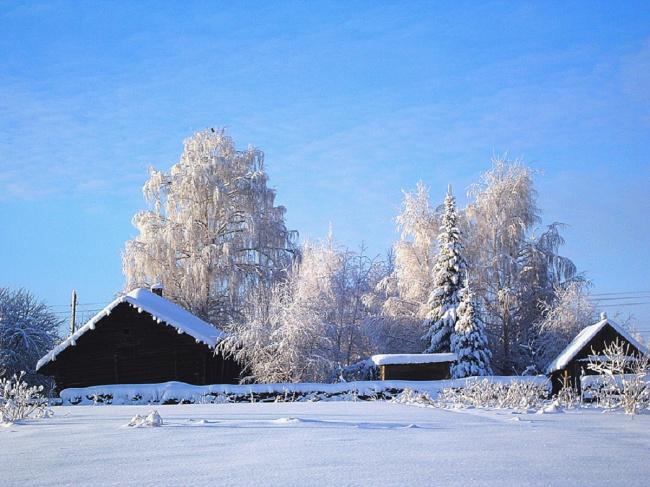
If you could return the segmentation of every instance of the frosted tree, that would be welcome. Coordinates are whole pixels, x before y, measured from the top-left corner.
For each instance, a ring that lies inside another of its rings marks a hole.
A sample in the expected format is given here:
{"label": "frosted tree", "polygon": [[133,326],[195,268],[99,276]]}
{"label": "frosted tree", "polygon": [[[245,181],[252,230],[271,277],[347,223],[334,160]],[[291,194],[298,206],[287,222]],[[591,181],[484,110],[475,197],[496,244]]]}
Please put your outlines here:
{"label": "frosted tree", "polygon": [[470,194],[475,199],[466,209],[467,221],[465,222],[467,235],[466,257],[472,271],[470,284],[475,294],[479,313],[485,325],[493,356],[492,365],[502,373],[521,373],[531,362],[530,344],[535,335],[533,324],[539,316],[541,304],[553,299],[553,285],[569,281],[575,277],[575,267],[569,259],[558,256],[557,251],[562,242],[558,231],[560,224],[552,224],[540,237],[535,237],[535,225],[541,222],[533,181],[536,172],[518,160],[511,162],[504,157],[493,159],[491,170],[482,175],[481,182],[473,186]]}
{"label": "frosted tree", "polygon": [[484,330],[483,325],[477,317],[474,309],[472,293],[467,282],[460,292],[461,299],[458,309],[454,332],[451,337],[451,351],[456,354],[457,360],[451,367],[452,378],[461,378],[473,376],[480,376],[493,375],[489,364],[491,356]]}
{"label": "frosted tree", "polygon": [[301,260],[294,263],[285,280],[277,282],[271,289],[270,299],[252,299],[245,309],[245,320],[232,329],[228,338],[220,344],[221,350],[231,355],[245,367],[244,382],[303,382],[324,380],[329,367],[326,355],[326,335],[322,308],[319,304],[323,297],[330,294],[329,282],[320,279],[326,267],[321,254],[308,242],[301,250]]}
{"label": "frosted tree", "polygon": [[267,187],[268,176],[264,169],[262,151],[251,147],[244,151],[236,151],[231,138],[222,131],[211,129],[196,133],[184,141],[184,150],[178,163],[167,173],[150,168],[150,178],[143,187],[143,193],[151,209],[135,214],[133,224],[140,234],[128,243],[122,255],[123,272],[126,278],[125,290],[157,283],[163,284],[166,297],[220,328],[241,318],[241,310],[254,289],[260,287],[267,289],[288,266],[294,246],[295,233],[287,230],[284,219],[285,208],[274,205],[275,191]]}
{"label": "frosted tree", "polygon": [[245,321],[232,330],[230,336],[221,345],[222,350],[231,355],[246,367],[248,375],[244,380],[263,382],[322,382],[332,368],[331,351],[332,347],[329,337],[335,292],[330,270],[335,267],[336,256],[333,247],[323,247],[307,241],[301,248],[300,259],[294,263],[286,278],[273,286],[268,304],[262,299],[253,299],[245,309]]}
{"label": "frosted tree", "polygon": [[405,193],[401,213],[396,217],[397,229],[401,237],[400,241],[395,244],[394,268],[390,275],[381,281],[380,285],[387,297],[383,306],[383,313],[387,316],[401,317],[410,316],[420,323],[428,311],[427,302],[432,283],[431,277],[435,259],[435,242],[440,220],[434,208],[430,205],[428,189],[420,182],[415,191]]}
{"label": "frosted tree", "polygon": [[322,381],[349,365],[367,357],[372,353],[371,342],[364,325],[370,311],[363,299],[366,293],[372,290],[383,275],[380,263],[367,257],[363,245],[357,253],[339,245],[331,235],[321,242],[307,242],[300,248],[300,257],[291,268],[286,279],[273,286],[270,302],[254,298],[246,308],[244,323],[235,328],[231,336],[222,346],[225,351],[232,354],[248,367],[251,381],[276,382]]}
{"label": "frosted tree", "polygon": [[445,209],[438,239],[438,250],[433,271],[433,282],[428,304],[430,310],[427,314],[423,326],[427,330],[424,337],[429,344],[425,352],[430,353],[449,352],[451,348],[451,337],[454,332],[457,316],[457,310],[461,300],[459,292],[463,285],[467,268],[467,264],[463,254],[463,246],[461,240],[461,231],[458,227],[458,216],[454,197],[449,186],[444,205]]}
{"label": "frosted tree", "polygon": [[527,243],[527,234],[535,224],[541,222],[536,202],[536,192],[533,187],[534,171],[519,161],[511,162],[504,158],[495,158],[492,162],[492,169],[483,175],[479,184],[473,186],[471,193],[475,200],[465,209],[470,220],[469,231],[470,236],[467,255],[472,271],[470,284],[476,294],[482,317],[486,326],[495,362],[504,373],[516,372],[519,344],[528,344],[528,340],[520,340],[522,316],[528,306],[521,300],[525,286],[522,280],[521,252]]}
{"label": "frosted tree", "polygon": [[579,333],[582,329],[596,322],[597,310],[590,301],[583,282],[575,281],[562,286],[555,285],[555,298],[549,303],[542,303],[542,315],[535,324],[537,335],[533,343],[534,359],[533,363],[538,373],[545,373],[547,367]]}
{"label": "frosted tree", "polygon": [[24,370],[26,380],[32,384],[39,383],[44,383],[44,378],[36,374],[35,367],[38,360],[52,349],[58,336],[57,332],[62,323],[47,307],[44,302],[38,300],[35,296],[25,289],[13,291],[3,286],[0,290],[0,375],[10,378]]}
{"label": "frosted tree", "polygon": [[396,218],[397,230],[400,234],[400,240],[393,246],[384,263],[384,276],[378,283],[376,287],[364,296],[364,301],[371,311],[363,324],[367,335],[371,340],[371,346],[375,353],[419,353],[427,346],[422,339],[423,330],[422,322],[428,312],[427,303],[432,281],[431,275],[435,259],[435,242],[440,220],[436,210],[430,206],[429,191],[420,181],[415,191],[405,192],[400,214]]}
{"label": "frosted tree", "polygon": [[[333,298],[329,306],[330,311],[327,317],[329,342],[331,346],[330,357],[336,367],[342,368],[368,357],[372,352],[372,346],[366,325],[366,321],[372,312],[367,303],[366,296],[373,291],[384,274],[383,264],[376,258],[370,258],[367,254],[366,246],[362,244],[357,251],[339,247],[332,257],[327,260],[334,265],[327,270],[332,283]],[[332,244],[331,240],[326,247],[328,255]]]}

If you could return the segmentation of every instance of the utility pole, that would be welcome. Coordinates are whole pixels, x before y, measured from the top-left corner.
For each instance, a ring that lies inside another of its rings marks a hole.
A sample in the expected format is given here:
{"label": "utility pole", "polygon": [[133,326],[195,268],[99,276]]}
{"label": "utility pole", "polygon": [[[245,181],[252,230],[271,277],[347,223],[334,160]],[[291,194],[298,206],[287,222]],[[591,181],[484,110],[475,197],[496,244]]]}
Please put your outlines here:
{"label": "utility pole", "polygon": [[70,305],[72,309],[71,315],[70,330],[70,335],[74,334],[75,330],[76,314],[77,300],[77,296],[75,291],[73,289],[72,294],[72,300]]}

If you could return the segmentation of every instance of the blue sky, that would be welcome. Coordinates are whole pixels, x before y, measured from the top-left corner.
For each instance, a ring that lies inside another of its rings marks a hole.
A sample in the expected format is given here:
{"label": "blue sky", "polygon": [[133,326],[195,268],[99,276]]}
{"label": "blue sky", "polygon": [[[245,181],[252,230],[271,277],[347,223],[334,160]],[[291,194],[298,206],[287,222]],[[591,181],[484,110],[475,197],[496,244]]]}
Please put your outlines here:
{"label": "blue sky", "polygon": [[[365,241],[372,253],[383,253],[397,237],[394,222],[403,194],[422,180],[430,189],[434,204],[442,201],[449,182],[463,205],[467,187],[489,168],[493,153],[520,157],[543,172],[536,181],[544,223],[567,222],[564,251],[594,282],[593,294],[638,292],[636,302],[650,303],[650,191],[650,6],[645,2],[164,2],[5,2],[0,6],[0,286],[26,287],[63,313],[74,288],[81,303],[107,303],[123,286],[120,256],[125,241],[136,235],[129,220],[146,205],[141,193],[149,165],[166,170],[179,159],[183,139],[204,128],[227,126],[239,149],[251,144],[263,150],[271,185],[277,189],[277,203],[287,207],[287,224],[305,237],[325,237],[331,221],[336,239],[353,248]],[[626,315],[634,312],[642,330],[650,331],[650,305],[619,306]],[[602,304],[622,304],[631,300],[613,300]],[[619,307],[607,307],[611,316]]]}

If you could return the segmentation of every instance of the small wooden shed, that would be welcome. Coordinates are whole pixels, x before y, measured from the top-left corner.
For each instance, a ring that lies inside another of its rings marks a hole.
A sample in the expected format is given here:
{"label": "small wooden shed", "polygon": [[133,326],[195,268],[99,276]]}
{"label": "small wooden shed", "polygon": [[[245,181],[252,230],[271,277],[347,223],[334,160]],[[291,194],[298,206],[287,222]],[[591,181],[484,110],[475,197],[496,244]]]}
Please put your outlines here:
{"label": "small wooden shed", "polygon": [[603,355],[606,347],[617,341],[625,347],[628,346],[628,355],[637,357],[647,352],[646,348],[635,339],[623,328],[610,319],[603,312],[600,322],[584,328],[554,361],[548,366],[547,373],[551,380],[553,394],[557,394],[564,386],[571,387],[579,393],[581,389],[581,376],[596,374],[588,368],[590,357],[598,357]]}
{"label": "small wooden shed", "polygon": [[225,336],[222,332],[166,299],[145,289],[137,289],[115,300],[72,335],[51,351],[37,363],[37,372],[54,377],[57,390],[75,387],[84,387],[113,384],[140,384],[179,381],[196,385],[203,385],[219,383],[236,383],[241,370],[236,363],[215,353],[216,344]]}
{"label": "small wooden shed", "polygon": [[457,360],[456,354],[450,353],[437,353],[435,354],[392,354],[376,355],[372,356],[372,360],[375,365],[379,367],[380,375],[380,380],[408,380],[419,381],[442,380],[451,378],[450,370],[451,364]]}

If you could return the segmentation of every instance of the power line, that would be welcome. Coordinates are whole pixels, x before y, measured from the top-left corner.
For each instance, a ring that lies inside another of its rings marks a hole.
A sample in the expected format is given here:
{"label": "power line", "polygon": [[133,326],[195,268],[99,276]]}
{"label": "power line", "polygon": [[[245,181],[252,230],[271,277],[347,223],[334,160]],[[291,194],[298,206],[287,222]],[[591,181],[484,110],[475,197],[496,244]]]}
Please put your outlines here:
{"label": "power line", "polygon": [[[92,303],[77,303],[77,306],[87,306],[102,305],[106,305],[110,303],[108,302],[96,302]],[[49,308],[53,308],[70,307],[70,304],[64,304],[62,305],[54,305],[46,306]]]}
{"label": "power line", "polygon": [[590,296],[610,296],[623,295],[644,294],[650,294],[650,291],[626,291],[622,292],[602,293],[598,293],[590,294]]}
{"label": "power line", "polygon": [[634,300],[643,299],[650,299],[650,294],[646,294],[648,295],[632,296],[627,296],[615,297],[603,298],[591,299],[596,302],[607,301],[616,301],[632,299]]}
{"label": "power line", "polygon": [[[97,309],[85,309],[79,310],[83,313],[89,313],[91,312],[96,313],[100,311],[105,308],[99,308]],[[59,315],[70,315],[70,311],[54,311],[50,313],[52,314]]]}

